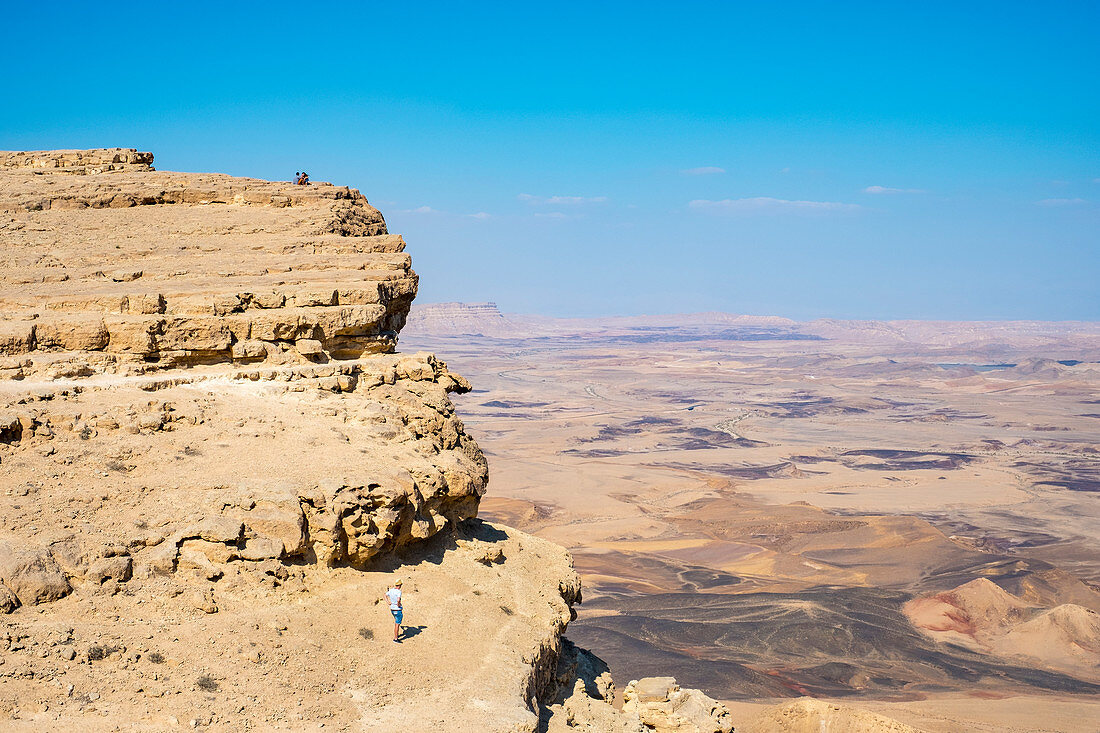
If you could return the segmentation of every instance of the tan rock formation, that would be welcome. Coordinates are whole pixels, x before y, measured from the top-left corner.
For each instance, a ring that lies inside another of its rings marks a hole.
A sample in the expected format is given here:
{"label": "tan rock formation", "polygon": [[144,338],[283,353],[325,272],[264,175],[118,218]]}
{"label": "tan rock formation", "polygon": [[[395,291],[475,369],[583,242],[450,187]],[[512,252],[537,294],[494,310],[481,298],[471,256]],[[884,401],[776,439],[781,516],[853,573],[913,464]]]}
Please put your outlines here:
{"label": "tan rock formation", "polygon": [[58,521],[13,526],[14,537],[0,544],[0,578],[21,605],[55,600],[80,583],[124,582],[130,569],[140,577],[188,568],[214,578],[231,562],[296,561],[360,564],[474,515],[488,477],[485,460],[456,417],[445,393],[469,387],[430,354],[390,355],[417,286],[400,238],[386,234],[383,217],[355,190],[322,184],[306,187],[216,175],[153,172],[151,154],[122,150],[10,153],[0,158],[0,201],[5,247],[0,255],[0,331],[6,358],[0,365],[5,481],[34,497],[26,522],[45,513]]}
{"label": "tan rock formation", "polygon": [[[114,149],[0,154],[0,465],[0,608],[8,623],[0,638],[0,714],[33,729],[113,729],[123,722],[159,731],[189,719],[192,728],[231,730],[326,722],[364,730],[470,730],[534,732],[557,688],[567,686],[573,722],[590,715],[589,730],[645,730],[638,716],[624,716],[609,704],[614,688],[599,660],[562,643],[581,586],[569,555],[555,544],[474,519],[488,479],[486,460],[455,413],[447,393],[469,391],[470,385],[430,353],[393,353],[418,283],[401,238],[388,234],[381,214],[356,190],[322,183],[306,187],[219,175],[154,172],[151,153]],[[403,647],[388,643],[393,624],[378,598],[397,567],[406,580],[408,633]]]}
{"label": "tan rock formation", "polygon": [[730,733],[733,729],[729,711],[721,704],[696,689],[681,689],[672,677],[652,677],[630,682],[624,691],[623,714],[636,715],[646,729],[659,733]]}
{"label": "tan rock formation", "polygon": [[30,151],[19,152],[0,151],[0,169],[28,169],[39,172],[81,174],[92,174],[129,171],[152,171],[153,154],[146,152],[139,152],[133,149],[112,148],[110,149]]}
{"label": "tan rock formation", "polygon": [[[57,354],[80,350],[93,371],[136,372],[197,363],[271,361],[294,362],[319,361],[392,351],[416,291],[417,279],[401,238],[387,234],[384,219],[357,190],[325,184],[301,186],[213,174],[183,174],[152,171],[152,154],[115,150],[0,155],[0,228],[6,245],[0,256],[0,354],[31,358],[32,368],[58,360]],[[117,173],[94,174],[106,165],[123,166]]]}
{"label": "tan rock formation", "polygon": [[547,733],[568,733],[573,730],[588,733],[728,733],[734,729],[726,707],[696,689],[681,689],[672,677],[648,678],[631,682],[624,691],[622,710],[614,708],[615,687],[606,664],[588,650],[581,649],[567,641],[558,660],[556,674],[543,710],[544,727]]}

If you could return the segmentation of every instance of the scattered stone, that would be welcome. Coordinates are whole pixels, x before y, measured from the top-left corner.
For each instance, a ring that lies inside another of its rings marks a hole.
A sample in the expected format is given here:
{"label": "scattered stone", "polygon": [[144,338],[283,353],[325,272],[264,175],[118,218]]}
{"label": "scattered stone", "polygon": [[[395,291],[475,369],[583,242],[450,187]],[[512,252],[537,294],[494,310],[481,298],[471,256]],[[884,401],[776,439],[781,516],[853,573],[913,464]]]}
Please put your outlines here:
{"label": "scattered stone", "polygon": [[215,601],[213,591],[208,589],[204,591],[196,591],[190,595],[190,602],[194,608],[208,614],[213,614],[218,612],[218,607]]}

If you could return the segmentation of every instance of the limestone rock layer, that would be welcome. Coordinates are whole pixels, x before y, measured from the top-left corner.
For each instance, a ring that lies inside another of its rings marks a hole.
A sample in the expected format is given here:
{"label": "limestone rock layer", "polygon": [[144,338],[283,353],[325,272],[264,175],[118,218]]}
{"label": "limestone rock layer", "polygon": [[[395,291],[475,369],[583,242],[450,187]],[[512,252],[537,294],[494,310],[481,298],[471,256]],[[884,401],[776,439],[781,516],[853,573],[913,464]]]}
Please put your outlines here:
{"label": "limestone rock layer", "polygon": [[9,505],[0,520],[0,610],[54,601],[77,589],[115,591],[131,579],[185,571],[213,583],[233,569],[270,563],[363,564],[475,515],[488,478],[485,459],[456,416],[446,393],[470,388],[431,354],[393,354],[418,283],[401,237],[388,234],[382,215],[356,190],[323,183],[303,186],[222,175],[155,172],[149,152],[109,150],[0,153],[0,457]]}
{"label": "limestone rock layer", "polygon": [[[388,235],[383,217],[357,190],[323,183],[302,186],[215,174],[189,174],[152,171],[152,154],[129,151],[61,151],[0,155],[0,233],[5,245],[0,252],[0,354],[11,356],[88,352],[89,367],[101,371],[234,361],[322,361],[392,351],[418,286],[402,237]],[[103,163],[115,159],[144,162]]]}

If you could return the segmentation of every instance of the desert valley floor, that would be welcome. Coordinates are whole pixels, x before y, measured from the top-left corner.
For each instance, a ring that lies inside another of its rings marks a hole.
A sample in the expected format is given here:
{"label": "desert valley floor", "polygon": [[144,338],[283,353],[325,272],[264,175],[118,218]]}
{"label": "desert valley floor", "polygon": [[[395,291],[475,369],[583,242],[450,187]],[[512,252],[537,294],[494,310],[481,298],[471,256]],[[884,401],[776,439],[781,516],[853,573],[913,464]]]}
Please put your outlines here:
{"label": "desert valley floor", "polygon": [[1100,340],[1092,324],[1005,324],[977,329],[967,324],[787,323],[713,316],[674,323],[672,318],[563,321],[449,313],[439,319],[427,305],[411,317],[401,349],[431,349],[474,384],[474,391],[455,400],[459,413],[488,456],[492,480],[480,514],[562,544],[571,551],[584,584],[584,602],[567,636],[605,657],[618,681],[662,672],[729,702],[735,713],[773,698],[802,694],[850,700],[926,730],[1096,730],[1100,725],[1100,508]]}

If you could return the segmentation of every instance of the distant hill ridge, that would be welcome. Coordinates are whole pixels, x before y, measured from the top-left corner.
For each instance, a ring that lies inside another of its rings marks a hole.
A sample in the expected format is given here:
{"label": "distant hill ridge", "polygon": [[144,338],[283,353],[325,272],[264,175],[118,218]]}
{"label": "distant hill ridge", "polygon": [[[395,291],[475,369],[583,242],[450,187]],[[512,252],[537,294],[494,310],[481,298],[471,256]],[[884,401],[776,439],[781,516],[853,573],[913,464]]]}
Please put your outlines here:
{"label": "distant hill ridge", "polygon": [[541,315],[502,313],[495,302],[477,303],[449,302],[413,305],[404,333],[412,337],[478,335],[503,338],[522,338],[587,334],[611,335],[658,329],[713,331],[736,328],[768,330],[777,334],[787,333],[859,344],[910,344],[928,347],[979,347],[994,354],[1009,348],[1040,348],[1070,345],[1080,353],[1100,358],[1100,321],[1023,321],[859,320],[828,318],[800,321],[783,317],[725,313],[713,311],[699,313],[561,318]]}

